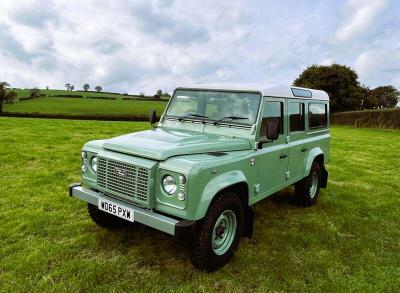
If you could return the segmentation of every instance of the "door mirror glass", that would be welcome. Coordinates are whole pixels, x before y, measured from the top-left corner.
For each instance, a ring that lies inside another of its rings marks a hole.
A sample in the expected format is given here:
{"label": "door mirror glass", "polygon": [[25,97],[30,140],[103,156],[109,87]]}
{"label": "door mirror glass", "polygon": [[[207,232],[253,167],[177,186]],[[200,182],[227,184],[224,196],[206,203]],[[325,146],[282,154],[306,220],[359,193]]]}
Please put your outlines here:
{"label": "door mirror glass", "polygon": [[153,108],[152,110],[150,110],[149,116],[149,120],[150,124],[154,125],[157,121],[157,117],[156,112]]}
{"label": "door mirror glass", "polygon": [[266,123],[266,138],[272,141],[276,140],[279,138],[280,128],[279,121],[274,120],[276,121],[267,120]]}

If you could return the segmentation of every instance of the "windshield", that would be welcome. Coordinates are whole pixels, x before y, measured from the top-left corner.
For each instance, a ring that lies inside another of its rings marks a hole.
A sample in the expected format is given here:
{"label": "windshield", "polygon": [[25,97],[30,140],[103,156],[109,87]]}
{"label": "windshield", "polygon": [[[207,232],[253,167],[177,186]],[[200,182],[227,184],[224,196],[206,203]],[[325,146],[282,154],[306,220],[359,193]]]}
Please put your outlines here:
{"label": "windshield", "polygon": [[261,97],[259,93],[231,92],[198,90],[176,90],[172,98],[166,113],[167,116],[179,117],[187,119],[206,120],[217,121],[221,123],[234,123],[251,125],[256,122]]}

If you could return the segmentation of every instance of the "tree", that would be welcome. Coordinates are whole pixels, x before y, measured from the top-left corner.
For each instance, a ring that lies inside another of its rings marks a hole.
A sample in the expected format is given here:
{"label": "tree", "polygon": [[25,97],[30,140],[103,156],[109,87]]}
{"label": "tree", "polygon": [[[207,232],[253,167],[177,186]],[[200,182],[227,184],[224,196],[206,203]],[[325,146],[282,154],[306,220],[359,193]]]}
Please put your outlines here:
{"label": "tree", "polygon": [[9,91],[7,88],[11,86],[6,82],[0,82],[0,113],[4,112],[3,111],[3,104],[8,103],[13,103],[13,100],[17,97],[17,93],[14,91]]}
{"label": "tree", "polygon": [[160,100],[161,97],[159,95],[155,94],[154,96],[153,94],[153,99],[156,100]]}
{"label": "tree", "polygon": [[367,96],[366,96],[364,109],[373,109],[394,108],[400,101],[400,93],[394,86],[390,85],[380,86],[368,92]]}
{"label": "tree", "polygon": [[46,90],[49,90],[49,86],[46,86]]}
{"label": "tree", "polygon": [[142,92],[140,92],[139,96],[142,97],[144,97],[146,95]]}
{"label": "tree", "polygon": [[88,91],[90,89],[90,85],[86,83],[86,84],[83,85],[83,89],[86,91]]}
{"label": "tree", "polygon": [[102,87],[100,86],[96,86],[95,89],[97,92],[101,92],[102,91]]}
{"label": "tree", "polygon": [[32,90],[31,88],[30,94],[31,98],[38,98],[40,95],[40,90],[37,88],[33,88]]}
{"label": "tree", "polygon": [[322,65],[313,65],[305,69],[294,82],[295,86],[317,89],[326,91],[330,97],[331,101],[331,111],[333,112],[351,110],[357,110],[361,108],[363,98],[365,94],[365,88],[359,85],[358,75],[354,70],[347,66],[337,64],[333,64],[328,66]]}
{"label": "tree", "polygon": [[157,91],[155,95],[157,95],[161,97],[163,95],[163,91],[160,89],[158,90]]}
{"label": "tree", "polygon": [[66,83],[65,86],[67,89],[68,92],[70,89],[71,84],[70,83]]}
{"label": "tree", "polygon": [[73,91],[74,89],[74,85],[71,85],[70,87],[70,91]]}

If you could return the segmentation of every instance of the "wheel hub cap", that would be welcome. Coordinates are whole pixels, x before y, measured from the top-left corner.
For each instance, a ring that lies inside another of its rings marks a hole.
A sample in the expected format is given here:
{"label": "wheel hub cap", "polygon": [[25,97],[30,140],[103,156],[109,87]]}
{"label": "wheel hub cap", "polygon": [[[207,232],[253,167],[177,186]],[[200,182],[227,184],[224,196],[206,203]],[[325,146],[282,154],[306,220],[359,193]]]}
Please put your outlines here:
{"label": "wheel hub cap", "polygon": [[227,252],[231,246],[234,240],[236,234],[237,224],[236,217],[235,213],[231,210],[226,210],[220,215],[215,223],[213,230],[212,237],[212,247],[214,251],[217,255],[221,255]]}

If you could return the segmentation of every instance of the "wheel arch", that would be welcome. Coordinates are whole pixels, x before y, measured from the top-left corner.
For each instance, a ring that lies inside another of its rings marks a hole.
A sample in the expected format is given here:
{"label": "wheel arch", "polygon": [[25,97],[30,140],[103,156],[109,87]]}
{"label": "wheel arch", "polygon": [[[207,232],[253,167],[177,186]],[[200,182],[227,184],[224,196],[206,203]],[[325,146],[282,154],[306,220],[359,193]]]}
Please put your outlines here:
{"label": "wheel arch", "polygon": [[321,168],[322,176],[321,185],[322,189],[327,187],[328,173],[325,167],[325,157],[324,153],[321,148],[317,147],[318,148],[314,148],[309,152],[308,157],[306,162],[306,166],[304,176],[305,177],[309,175],[311,168],[312,165],[314,161],[318,162]]}
{"label": "wheel arch", "polygon": [[245,209],[248,207],[249,203],[248,199],[249,195],[248,183],[246,178],[242,171],[236,170],[221,174],[209,181],[203,190],[201,197],[200,203],[196,212],[195,217],[196,220],[202,219],[206,214],[212,201],[216,199],[220,195],[224,192],[228,191],[232,191],[238,194],[242,202]]}

